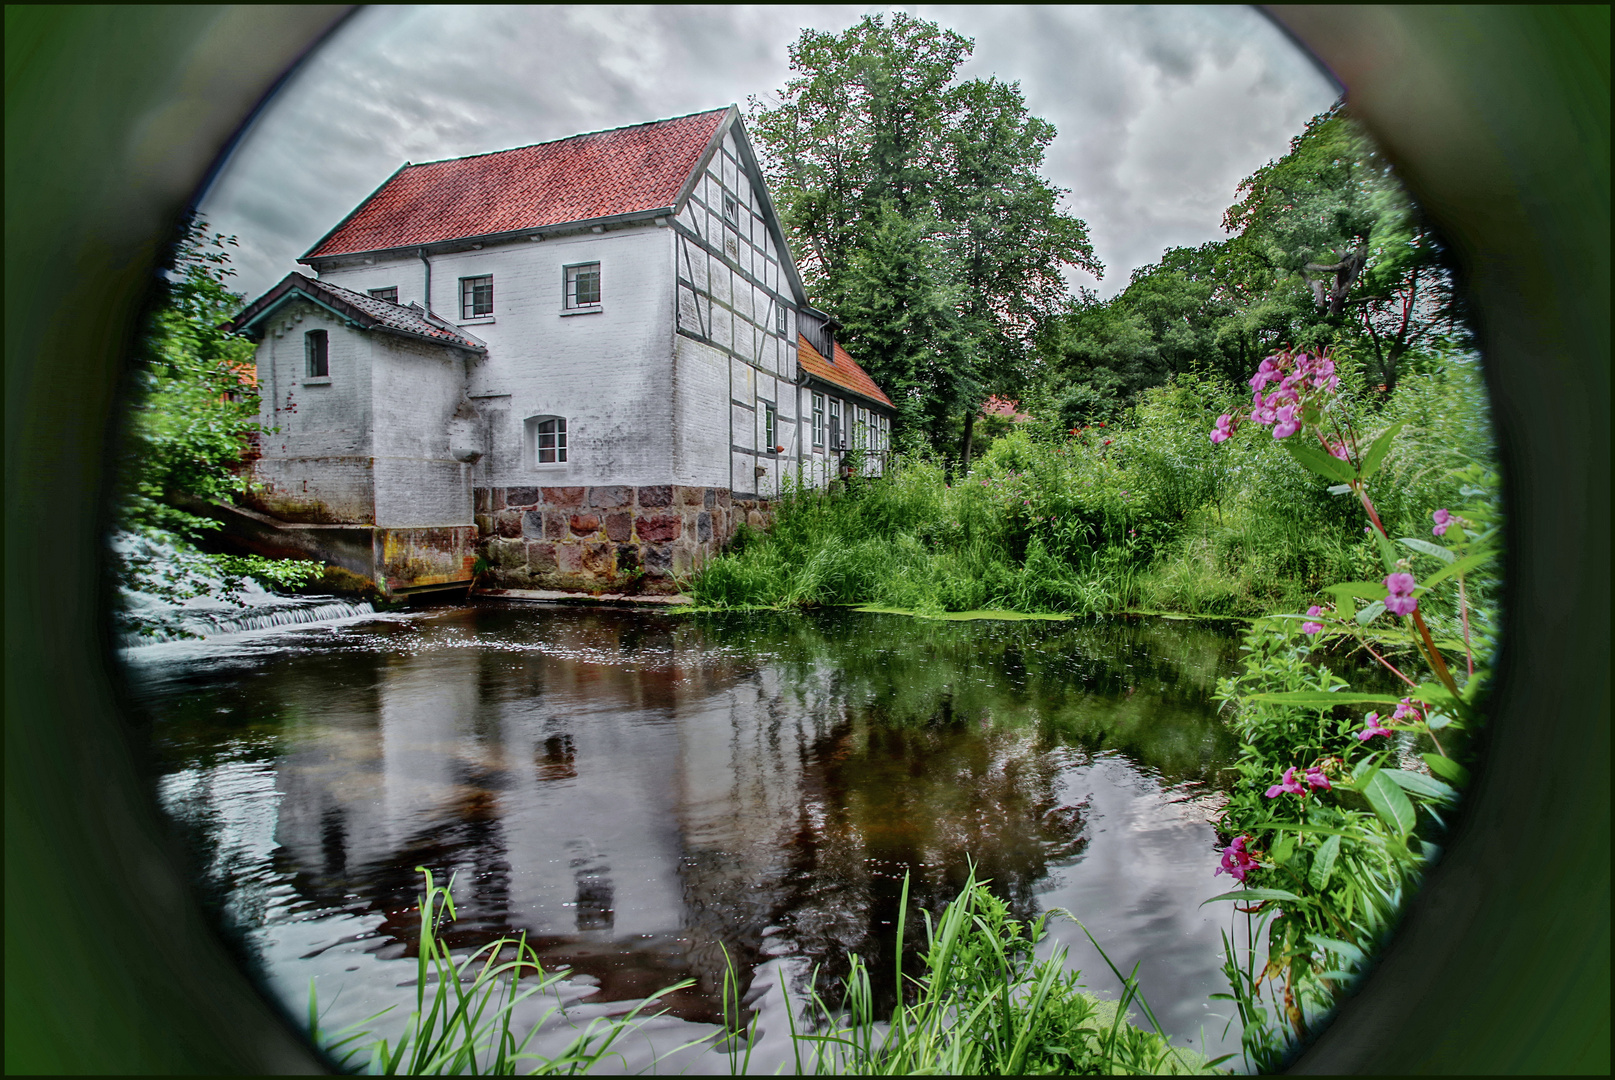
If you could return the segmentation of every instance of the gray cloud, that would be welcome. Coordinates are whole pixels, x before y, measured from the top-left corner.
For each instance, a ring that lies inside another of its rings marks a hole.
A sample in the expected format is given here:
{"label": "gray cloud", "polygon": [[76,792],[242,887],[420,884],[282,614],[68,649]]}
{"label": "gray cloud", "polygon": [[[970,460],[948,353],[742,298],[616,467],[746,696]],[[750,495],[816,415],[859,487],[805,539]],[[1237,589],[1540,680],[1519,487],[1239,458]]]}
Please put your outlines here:
{"label": "gray cloud", "polygon": [[[346,22],[262,113],[200,204],[215,229],[240,235],[238,287],[254,296],[297,267],[295,260],[403,163],[458,157],[762,98],[767,100],[790,78],[786,49],[804,27],[837,32],[876,7],[596,7],[555,8],[479,7],[369,8]],[[1108,269],[1103,282],[1073,270],[1070,281],[1110,295],[1125,286],[1132,269],[1158,259],[1164,248],[1220,238],[1220,219],[1240,179],[1287,149],[1288,140],[1334,100],[1338,90],[1263,16],[1246,8],[917,7],[903,8],[975,39],[975,52],[962,74],[1019,82],[1031,110],[1058,126],[1044,172],[1069,193],[1067,207],[1088,222],[1097,254]]]}

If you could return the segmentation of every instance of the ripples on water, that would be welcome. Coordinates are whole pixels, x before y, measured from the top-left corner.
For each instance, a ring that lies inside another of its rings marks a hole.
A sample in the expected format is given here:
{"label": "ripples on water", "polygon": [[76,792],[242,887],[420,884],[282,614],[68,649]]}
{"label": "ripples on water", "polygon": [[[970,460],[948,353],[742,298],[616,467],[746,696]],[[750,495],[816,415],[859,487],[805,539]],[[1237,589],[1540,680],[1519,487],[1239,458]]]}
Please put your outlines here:
{"label": "ripples on water", "polygon": [[[894,927],[905,872],[913,901],[934,913],[960,889],[971,861],[1021,917],[1060,907],[1078,915],[1124,971],[1133,966],[1166,1030],[1215,1054],[1238,1046],[1206,999],[1224,989],[1217,956],[1228,913],[1197,905],[1215,892],[1217,786],[1235,747],[1214,714],[1214,680],[1232,669],[1237,641],[1230,633],[1182,622],[931,622],[847,611],[699,616],[618,610],[489,605],[139,649],[127,654],[134,688],[155,719],[160,801],[188,838],[205,897],[295,1016],[316,979],[329,1031],[408,997],[418,936],[419,865],[456,878],[455,949],[525,932],[547,967],[570,967],[577,1016],[605,1013],[687,977],[697,984],[665,999],[672,1012],[629,1048],[629,1069],[720,1020],[725,956],[732,959],[761,1018],[755,1066],[770,1072],[788,1053],[780,979],[800,992],[814,967],[831,986],[854,951],[869,962],[882,1010],[891,1007]],[[1114,993],[1116,982],[1076,925],[1052,920],[1044,952],[1065,943],[1090,989]],[[721,1059],[684,1059],[693,1072],[728,1067]],[[923,924],[910,913],[910,961]]]}

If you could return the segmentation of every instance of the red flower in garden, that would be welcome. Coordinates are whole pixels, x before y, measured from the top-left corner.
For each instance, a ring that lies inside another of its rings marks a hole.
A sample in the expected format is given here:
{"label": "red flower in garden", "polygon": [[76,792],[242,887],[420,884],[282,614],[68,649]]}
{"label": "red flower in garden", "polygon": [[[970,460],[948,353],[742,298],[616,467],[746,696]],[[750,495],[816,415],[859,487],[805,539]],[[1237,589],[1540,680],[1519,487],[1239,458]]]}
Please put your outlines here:
{"label": "red flower in garden", "polygon": [[1272,786],[1266,792],[1266,798],[1275,798],[1284,793],[1307,795],[1307,789],[1301,782],[1296,780],[1294,775],[1296,771],[1294,767],[1286,768],[1280,783]]}

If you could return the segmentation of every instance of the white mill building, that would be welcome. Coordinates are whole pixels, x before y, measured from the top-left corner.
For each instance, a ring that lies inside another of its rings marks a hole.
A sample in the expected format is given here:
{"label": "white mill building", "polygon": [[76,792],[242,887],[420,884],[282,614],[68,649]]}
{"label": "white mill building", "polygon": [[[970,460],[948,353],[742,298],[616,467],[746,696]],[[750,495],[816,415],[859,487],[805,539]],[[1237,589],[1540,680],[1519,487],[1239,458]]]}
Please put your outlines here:
{"label": "white mill building", "polygon": [[888,448],[893,404],[834,339],[835,323],[809,304],[737,110],[729,108],[448,161],[404,165],[300,259],[316,276],[292,274],[250,305],[232,324],[258,341],[257,374],[267,428],[253,472],[263,489],[249,501],[264,529],[312,540],[391,593],[467,582],[479,551],[493,567],[486,580],[500,587],[638,588],[666,592],[791,478],[821,485],[854,459],[877,472]]}

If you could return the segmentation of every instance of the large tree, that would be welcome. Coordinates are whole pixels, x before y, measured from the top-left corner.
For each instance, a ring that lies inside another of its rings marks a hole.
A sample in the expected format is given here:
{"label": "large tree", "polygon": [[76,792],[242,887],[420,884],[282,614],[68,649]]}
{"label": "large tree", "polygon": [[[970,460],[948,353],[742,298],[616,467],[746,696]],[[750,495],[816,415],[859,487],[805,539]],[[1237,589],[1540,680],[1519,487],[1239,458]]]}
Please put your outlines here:
{"label": "large tree", "polygon": [[[1058,313],[1067,293],[1062,269],[1069,266],[1100,272],[1083,222],[1060,208],[1062,192],[1038,173],[1055,128],[1028,112],[1017,83],[958,79],[958,69],[972,52],[971,40],[928,21],[900,13],[867,17],[841,34],[805,30],[789,51],[793,76],[770,106],[751,100],[750,120],[809,289],[846,326],[847,338],[878,382],[892,382],[907,397],[903,420],[921,424],[934,445],[945,439],[954,417],[973,418],[985,392],[1015,392],[1026,375],[1031,342],[1040,324]],[[908,313],[901,334],[881,324],[895,313]],[[917,278],[904,275],[904,266],[923,266]]]}
{"label": "large tree", "polygon": [[1169,248],[1160,261],[1135,271],[1127,288],[1107,302],[1085,293],[1037,339],[1042,375],[1036,404],[1073,424],[1113,413],[1133,394],[1178,372],[1199,368],[1241,382],[1264,353],[1280,345],[1344,347],[1357,357],[1375,384],[1391,390],[1408,361],[1468,340],[1440,244],[1365,133],[1338,106],[1312,119],[1284,156],[1260,168],[1240,184],[1222,223],[1232,237],[1193,248]]}

